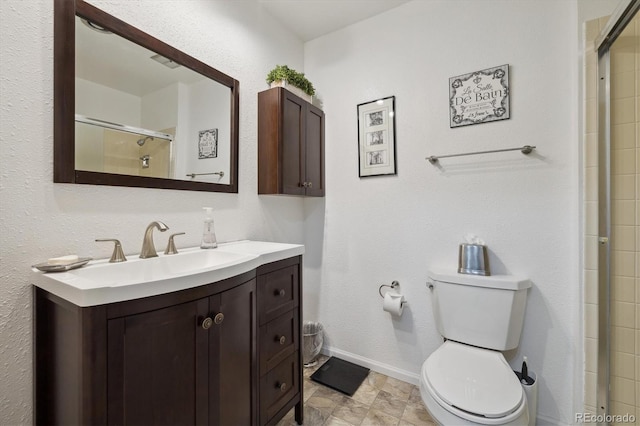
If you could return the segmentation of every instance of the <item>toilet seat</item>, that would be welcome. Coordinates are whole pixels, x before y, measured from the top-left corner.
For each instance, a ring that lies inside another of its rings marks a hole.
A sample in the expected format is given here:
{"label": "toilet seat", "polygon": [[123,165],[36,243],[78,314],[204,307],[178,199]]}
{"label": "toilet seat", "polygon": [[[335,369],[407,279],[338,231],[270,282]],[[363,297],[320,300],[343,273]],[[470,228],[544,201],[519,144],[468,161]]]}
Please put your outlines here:
{"label": "toilet seat", "polygon": [[479,348],[451,341],[447,341],[425,361],[422,373],[426,388],[436,401],[447,410],[458,416],[481,423],[485,420],[490,424],[519,414],[526,405],[526,400],[520,383],[501,353],[493,350]]}
{"label": "toilet seat", "polygon": [[421,378],[420,383],[420,391],[421,397],[428,411],[434,420],[438,425],[480,426],[530,426],[529,422],[528,405],[525,396],[520,406],[514,413],[502,418],[490,418],[477,416],[463,411],[448,405],[438,397],[430,386],[425,380]]}

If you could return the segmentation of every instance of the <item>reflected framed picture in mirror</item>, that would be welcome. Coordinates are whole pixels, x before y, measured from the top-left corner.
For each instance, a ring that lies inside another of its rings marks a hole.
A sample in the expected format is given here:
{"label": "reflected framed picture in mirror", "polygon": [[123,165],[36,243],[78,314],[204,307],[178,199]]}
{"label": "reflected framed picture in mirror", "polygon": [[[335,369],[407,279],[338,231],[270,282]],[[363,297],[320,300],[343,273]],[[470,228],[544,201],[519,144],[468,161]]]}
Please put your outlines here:
{"label": "reflected framed picture in mirror", "polygon": [[218,129],[210,129],[199,132],[198,150],[198,159],[217,158],[218,138]]}

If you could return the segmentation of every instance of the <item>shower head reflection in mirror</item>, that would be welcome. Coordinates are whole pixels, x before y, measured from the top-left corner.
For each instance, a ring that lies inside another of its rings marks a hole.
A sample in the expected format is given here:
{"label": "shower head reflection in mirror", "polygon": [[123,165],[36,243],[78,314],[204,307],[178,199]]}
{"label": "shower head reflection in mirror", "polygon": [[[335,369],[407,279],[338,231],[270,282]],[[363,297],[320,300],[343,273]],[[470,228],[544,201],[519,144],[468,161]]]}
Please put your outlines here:
{"label": "shower head reflection in mirror", "polygon": [[148,136],[137,140],[137,142],[136,142],[139,146],[143,146],[147,140],[151,139],[151,140],[155,139],[151,136]]}

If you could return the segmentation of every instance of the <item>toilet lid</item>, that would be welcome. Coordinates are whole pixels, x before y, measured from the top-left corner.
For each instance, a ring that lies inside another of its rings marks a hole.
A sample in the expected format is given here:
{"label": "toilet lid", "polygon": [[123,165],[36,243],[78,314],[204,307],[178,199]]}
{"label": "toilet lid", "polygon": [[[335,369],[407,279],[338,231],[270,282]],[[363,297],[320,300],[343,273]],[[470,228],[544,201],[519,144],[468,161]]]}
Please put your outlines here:
{"label": "toilet lid", "polygon": [[425,378],[440,398],[448,404],[457,408],[476,415],[492,418],[503,417],[515,411],[521,404],[523,397],[522,386],[513,371],[500,352],[474,347],[451,341],[447,341],[430,356],[425,363]]}

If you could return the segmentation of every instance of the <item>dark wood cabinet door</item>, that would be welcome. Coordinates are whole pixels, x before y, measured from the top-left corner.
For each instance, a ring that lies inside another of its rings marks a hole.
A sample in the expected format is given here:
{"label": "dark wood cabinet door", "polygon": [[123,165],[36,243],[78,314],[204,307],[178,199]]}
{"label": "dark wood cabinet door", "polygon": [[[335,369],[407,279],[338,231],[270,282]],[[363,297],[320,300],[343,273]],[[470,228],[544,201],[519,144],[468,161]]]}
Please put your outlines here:
{"label": "dark wood cabinet door", "polygon": [[211,424],[222,425],[257,425],[257,376],[256,281],[252,280],[244,284],[214,296],[210,297],[210,317],[215,321],[210,330],[209,343],[210,364],[209,377],[211,390],[209,396]]}
{"label": "dark wood cabinet door", "polygon": [[208,330],[202,327],[202,320],[209,315],[209,298],[198,300],[152,311],[108,320],[108,424],[130,425],[137,424],[171,425],[208,424],[207,394],[208,390]]}
{"label": "dark wood cabinet door", "polygon": [[306,111],[306,103],[298,97],[285,90],[282,90],[282,163],[282,179],[283,193],[294,195],[305,195],[305,189],[302,182],[305,182],[305,141],[306,133],[305,129]]}
{"label": "dark wood cabinet door", "polygon": [[324,164],[324,132],[325,120],[323,111],[283,88],[272,88],[258,94],[258,194],[277,194],[319,196],[325,196]]}
{"label": "dark wood cabinet door", "polygon": [[308,103],[306,111],[306,123],[305,127],[306,131],[305,158],[305,181],[307,182],[306,193],[307,196],[319,196],[321,197],[325,195],[324,173],[324,113],[318,108]]}

